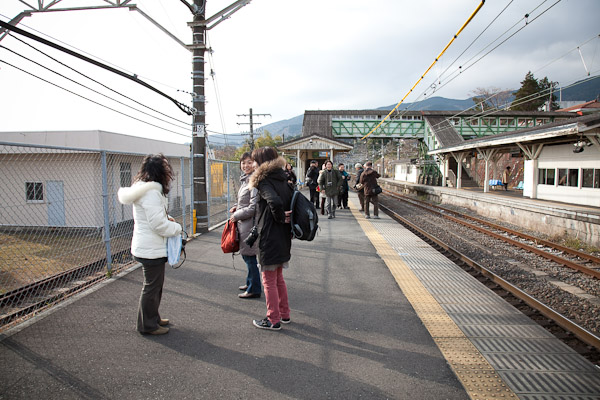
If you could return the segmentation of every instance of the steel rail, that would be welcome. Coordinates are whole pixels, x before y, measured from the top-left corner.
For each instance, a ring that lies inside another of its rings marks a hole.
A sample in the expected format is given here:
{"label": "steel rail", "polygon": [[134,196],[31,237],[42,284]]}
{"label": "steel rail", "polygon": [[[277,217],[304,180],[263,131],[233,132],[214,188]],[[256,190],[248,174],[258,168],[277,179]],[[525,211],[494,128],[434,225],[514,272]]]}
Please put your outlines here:
{"label": "steel rail", "polygon": [[[442,207],[426,203],[386,190],[386,194],[395,198],[400,198],[407,201],[416,206],[455,222],[490,236],[504,241],[510,244],[548,259],[556,263],[580,272],[598,279],[600,279],[600,271],[566,259],[525,243],[510,238],[462,220],[445,213],[451,213],[460,217],[471,220],[504,232],[518,236],[524,239],[531,240],[552,248],[566,252],[572,255],[592,261],[600,264],[600,258],[570,249],[552,242],[547,241],[519,232],[504,227]],[[444,211],[431,210],[433,207]]]}
{"label": "steel rail", "polygon": [[561,245],[557,243],[545,240],[522,232],[516,231],[494,223],[472,216],[465,214],[437,205],[433,205],[393,192],[385,190],[393,196],[399,197],[410,200],[414,202],[428,205],[432,207],[435,207],[448,213],[451,213],[460,217],[471,220],[514,235],[564,252],[600,265],[600,257],[578,251]]}
{"label": "steel rail", "polygon": [[476,270],[511,294],[556,323],[558,325],[578,338],[587,344],[599,350],[600,350],[600,338],[546,305],[542,303],[528,294],[483,266],[417,226],[389,208],[380,203],[380,207],[395,220],[411,229],[437,245],[472,268]]}

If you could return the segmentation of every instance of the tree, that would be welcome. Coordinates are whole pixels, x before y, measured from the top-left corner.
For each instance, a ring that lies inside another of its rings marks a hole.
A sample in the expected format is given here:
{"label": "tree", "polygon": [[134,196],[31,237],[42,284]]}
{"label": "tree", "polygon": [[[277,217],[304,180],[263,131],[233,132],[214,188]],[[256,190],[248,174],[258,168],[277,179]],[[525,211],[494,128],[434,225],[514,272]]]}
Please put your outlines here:
{"label": "tree", "polygon": [[[255,139],[255,143],[254,148],[265,147],[265,146],[276,147],[283,142],[282,136],[278,135],[273,138],[271,134],[268,130],[264,130],[260,136]],[[250,152],[250,139],[248,138],[243,146],[236,151],[235,156],[239,159],[244,152]]]}
{"label": "tree", "polygon": [[477,109],[483,111],[504,109],[508,103],[512,95],[512,90],[503,90],[497,87],[492,86],[487,88],[478,87],[469,94],[474,97],[472,97],[473,102],[478,106]]}
{"label": "tree", "polygon": [[[516,111],[537,111],[547,102],[550,97],[550,90],[556,83],[549,81],[547,77],[545,77],[538,82],[538,81],[530,70],[526,75],[525,79],[521,83],[521,88],[516,92],[514,101],[511,105],[510,109]],[[551,100],[551,109],[559,108],[556,102],[556,96],[552,93]]]}

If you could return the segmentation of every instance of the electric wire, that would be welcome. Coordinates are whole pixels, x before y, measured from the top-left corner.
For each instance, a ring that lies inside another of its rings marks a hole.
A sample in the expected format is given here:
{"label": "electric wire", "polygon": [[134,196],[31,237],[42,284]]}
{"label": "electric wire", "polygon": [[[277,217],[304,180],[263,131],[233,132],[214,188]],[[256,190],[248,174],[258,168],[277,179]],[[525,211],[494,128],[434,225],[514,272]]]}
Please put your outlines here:
{"label": "electric wire", "polygon": [[31,33],[6,23],[0,20],[0,26],[4,28],[54,48],[70,55],[107,70],[139,84],[157,93],[173,102],[177,107],[188,115],[193,115],[190,107],[180,102],[156,88],[146,82],[141,80],[135,75],[129,75],[122,71],[115,68],[92,59],[79,53],[73,51],[55,43],[49,41]]}
{"label": "electric wire", "polygon": [[467,52],[484,33],[489,29],[506,10],[513,2],[515,0],[511,0],[496,16],[481,32],[463,51],[460,55],[457,56],[439,76],[439,78],[443,77],[450,68]]}
{"label": "electric wire", "polygon": [[[2,45],[0,47],[42,68],[71,82],[104,97],[124,106],[168,124],[180,128],[185,129],[189,129],[189,127],[179,125],[172,122],[153,115],[109,96],[81,83],[58,72],[53,70],[52,69],[13,50]],[[67,68],[71,68],[65,65]],[[192,124],[187,124],[190,126]]]}
{"label": "electric wire", "polygon": [[21,68],[14,65],[4,60],[0,59],[0,63],[3,63],[16,69],[24,73],[34,77],[40,80],[65,91],[102,107],[110,110],[122,115],[154,127],[176,134],[187,138],[191,137],[191,133],[189,134],[184,134],[162,127],[143,120],[120,111],[93,100],[86,97],[45,79]]}
{"label": "electric wire", "polygon": [[212,47],[210,44],[209,36],[207,31],[206,38],[209,49],[208,54],[209,65],[211,69],[211,77],[213,81],[213,86],[217,103],[220,119],[221,124],[221,128],[224,132],[228,132],[227,131],[224,119],[224,115],[221,102],[220,93],[218,86],[217,80],[215,76],[214,69],[212,54]]}
{"label": "electric wire", "polygon": [[28,46],[34,50],[49,58],[59,64],[88,79],[97,84],[125,98],[150,110],[164,116],[191,127],[192,124],[178,119],[174,117],[168,115],[146,105],[130,97],[117,91],[89,76],[64,63],[48,54],[37,48],[31,44],[9,33],[12,38]]}
{"label": "electric wire", "polygon": [[[24,23],[20,22],[19,24],[27,28],[32,31],[34,31],[41,35],[53,40],[66,46],[76,51],[87,55],[97,60],[126,72],[133,74],[135,74],[134,72],[120,66],[86,51],[78,48],[72,45],[54,37],[38,30]],[[168,88],[175,90],[179,90],[179,89],[163,82],[141,75],[137,74],[138,77],[142,77],[148,81],[153,82]],[[10,17],[0,13],[0,17],[10,20]]]}
{"label": "electric wire", "polygon": [[[514,24],[508,29],[491,42],[481,50],[464,63],[466,65],[476,57],[509,32],[515,28],[520,23],[524,20],[526,20],[526,24],[504,40],[466,68],[464,70],[462,65],[450,75],[451,77],[440,86],[434,88],[434,92],[438,91],[458,77],[465,71],[470,68],[493,51],[531,23],[533,22],[561,1],[559,0],[550,6],[538,15],[532,21],[527,21],[528,17],[545,3],[549,0],[544,0],[531,11]],[[425,92],[417,98],[417,100],[421,98],[421,96],[426,96]],[[477,105],[475,105],[463,111],[463,112],[471,109]],[[414,101],[411,106],[416,106]],[[441,74],[444,75],[446,71]]]}
{"label": "electric wire", "polygon": [[[556,2],[543,11],[533,19],[529,21],[523,26],[509,36],[486,53],[465,68],[461,70],[460,74],[456,75],[445,82],[439,89],[440,89],[447,85],[455,79],[461,74],[475,65],[484,58],[496,49],[514,36],[526,27],[528,26],[552,8],[562,0],[557,0]],[[478,55],[472,57],[468,62]]]}
{"label": "electric wire", "polygon": [[[516,31],[482,56],[464,69],[460,65],[458,74],[453,76],[446,81],[441,86],[436,88],[434,91],[440,90],[459,76],[489,54],[515,35],[527,26],[532,23],[552,8],[562,0],[558,0],[543,11],[533,19],[530,21],[526,21],[525,25]],[[502,37],[508,32],[509,32],[524,19],[528,18],[530,14],[534,12],[544,4],[548,0],[545,0],[523,17],[519,21],[480,51],[475,55],[468,60],[465,64],[469,63],[472,60],[488,48],[494,43]],[[478,105],[473,106],[460,112],[452,117],[456,117],[469,110],[477,106]]]}
{"label": "electric wire", "polygon": [[417,82],[413,86],[405,96],[398,103],[390,113],[388,113],[386,117],[366,135],[360,139],[365,139],[381,126],[385,120],[389,118],[391,114],[395,112],[402,103],[410,94],[416,86],[420,83],[435,64],[451,45],[458,36],[470,22],[475,16],[483,6],[485,0],[482,0],[481,2],[475,10],[450,41],[446,46],[440,53],[429,67]]}

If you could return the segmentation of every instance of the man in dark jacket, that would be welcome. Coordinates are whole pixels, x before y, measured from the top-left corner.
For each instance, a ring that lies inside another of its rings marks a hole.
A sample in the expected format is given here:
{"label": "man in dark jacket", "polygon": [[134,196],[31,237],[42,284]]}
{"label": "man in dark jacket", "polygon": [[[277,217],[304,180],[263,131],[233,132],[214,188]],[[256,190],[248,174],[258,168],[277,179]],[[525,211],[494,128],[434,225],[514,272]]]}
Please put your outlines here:
{"label": "man in dark jacket", "polygon": [[316,189],[318,185],[318,179],[320,171],[318,167],[318,163],[315,159],[310,162],[310,166],[307,172],[305,180],[309,188],[310,192],[310,201],[315,204],[315,206],[318,210],[319,206],[319,194]]}
{"label": "man in dark jacket", "polygon": [[357,171],[356,175],[356,179],[354,187],[355,190],[357,190],[357,194],[359,199],[360,205],[360,209],[359,211],[363,212],[364,210],[364,192],[361,185],[360,190],[358,186],[360,182],[360,178],[364,170],[361,164],[356,162],[355,167],[356,171]]}
{"label": "man in dark jacket", "polygon": [[378,195],[373,193],[373,189],[378,185],[377,180],[380,176],[377,171],[372,169],[372,162],[366,162],[365,165],[365,170],[361,175],[359,183],[363,184],[363,189],[365,198],[364,201],[365,218],[370,218],[369,209],[369,203],[373,203],[374,209],[374,218],[379,219],[378,212]]}

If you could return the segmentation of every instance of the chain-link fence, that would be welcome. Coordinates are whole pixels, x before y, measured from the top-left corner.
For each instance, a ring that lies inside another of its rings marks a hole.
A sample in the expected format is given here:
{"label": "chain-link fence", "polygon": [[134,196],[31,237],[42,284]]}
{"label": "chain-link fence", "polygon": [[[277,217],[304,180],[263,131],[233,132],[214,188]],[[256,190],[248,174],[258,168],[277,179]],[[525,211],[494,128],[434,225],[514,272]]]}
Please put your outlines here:
{"label": "chain-link fence", "polygon": [[[0,142],[0,174],[3,178],[0,195],[0,328],[10,325],[24,316],[58,301],[101,280],[131,263],[130,245],[133,229],[132,207],[120,204],[117,198],[118,188],[130,186],[146,154],[120,153],[59,147],[23,145]],[[175,172],[169,195],[169,214],[182,224],[188,233],[192,233],[192,213],[191,166],[189,157],[168,157]]]}
{"label": "chain-link fence", "polygon": [[237,202],[237,194],[240,187],[240,181],[241,171],[239,162],[234,161],[214,160],[209,160],[208,174],[210,175],[210,184],[208,188],[208,198],[210,199],[208,207],[209,226],[213,227],[222,222],[227,220],[229,216],[228,211]]}

